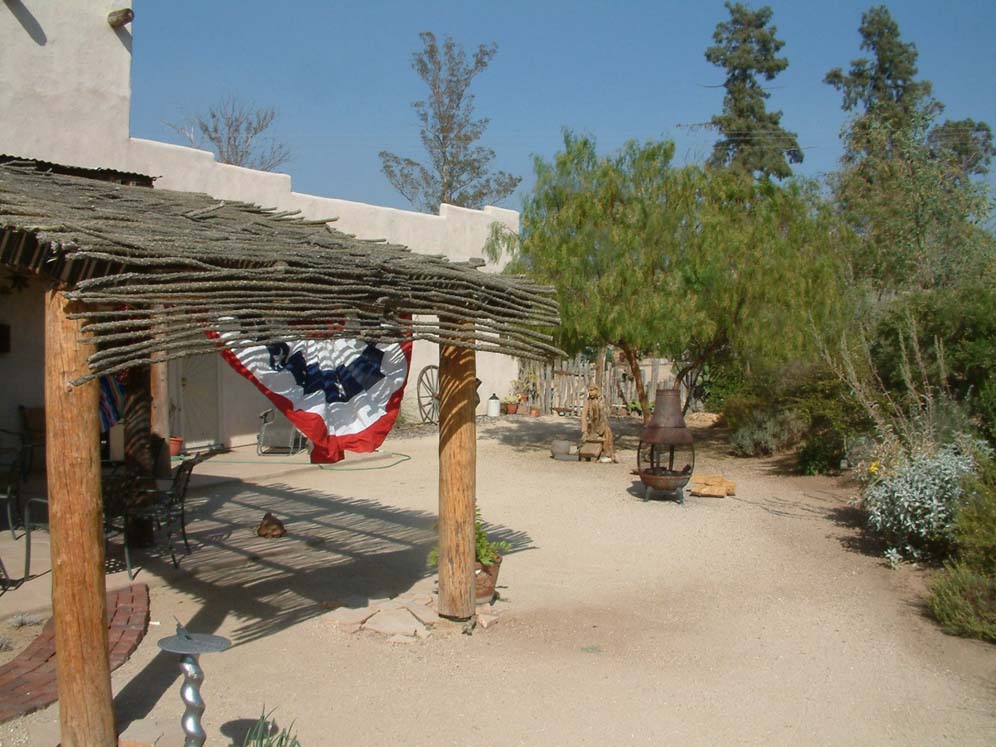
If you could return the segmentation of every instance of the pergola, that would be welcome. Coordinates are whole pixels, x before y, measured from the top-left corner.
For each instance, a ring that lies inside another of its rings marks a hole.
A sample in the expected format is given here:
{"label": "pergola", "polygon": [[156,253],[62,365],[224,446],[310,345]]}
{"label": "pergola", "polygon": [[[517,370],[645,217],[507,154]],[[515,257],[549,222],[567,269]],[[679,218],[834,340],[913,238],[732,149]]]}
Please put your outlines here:
{"label": "pergola", "polygon": [[45,395],[53,594],[62,747],[109,747],[116,744],[107,649],[103,534],[99,462],[97,376],[126,369],[157,367],[172,358],[217,352],[220,345],[233,347],[332,334],[378,341],[427,340],[439,344],[439,613],[461,620],[474,613],[474,513],[476,486],[475,350],[538,358],[559,354],[549,332],[560,321],[551,290],[520,278],[478,272],[479,262],[458,263],[410,252],[403,246],[360,240],[332,229],[326,220],[304,220],[295,214],[193,194],[131,186],[44,171],[26,162],[0,165],[0,264],[36,274],[52,282],[45,299]]}

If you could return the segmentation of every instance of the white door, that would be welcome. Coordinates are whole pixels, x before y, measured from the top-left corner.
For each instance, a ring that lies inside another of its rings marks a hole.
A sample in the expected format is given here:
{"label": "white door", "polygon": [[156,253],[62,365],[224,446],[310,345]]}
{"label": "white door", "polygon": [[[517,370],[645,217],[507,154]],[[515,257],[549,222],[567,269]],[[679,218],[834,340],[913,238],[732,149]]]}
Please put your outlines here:
{"label": "white door", "polygon": [[218,368],[221,358],[216,354],[209,354],[180,359],[178,369],[178,421],[187,449],[203,448],[221,443],[220,424],[220,406],[221,400],[219,384],[220,377]]}

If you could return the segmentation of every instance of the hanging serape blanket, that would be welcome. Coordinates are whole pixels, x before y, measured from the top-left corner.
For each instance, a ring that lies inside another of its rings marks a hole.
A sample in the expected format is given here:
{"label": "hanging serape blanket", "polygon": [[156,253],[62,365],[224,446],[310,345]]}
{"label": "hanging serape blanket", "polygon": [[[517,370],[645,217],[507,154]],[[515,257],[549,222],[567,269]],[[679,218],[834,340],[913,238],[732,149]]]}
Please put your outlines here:
{"label": "hanging serape blanket", "polygon": [[121,420],[124,400],[124,386],[118,375],[105,375],[99,377],[100,396],[99,401],[99,416],[101,432],[106,432],[114,425]]}
{"label": "hanging serape blanket", "polygon": [[380,446],[393,426],[399,412],[410,365],[411,343],[375,344],[355,339],[311,339],[222,350],[222,356],[235,370],[254,384],[314,446],[310,457],[313,463],[337,462],[344,457],[344,451],[371,452]]}

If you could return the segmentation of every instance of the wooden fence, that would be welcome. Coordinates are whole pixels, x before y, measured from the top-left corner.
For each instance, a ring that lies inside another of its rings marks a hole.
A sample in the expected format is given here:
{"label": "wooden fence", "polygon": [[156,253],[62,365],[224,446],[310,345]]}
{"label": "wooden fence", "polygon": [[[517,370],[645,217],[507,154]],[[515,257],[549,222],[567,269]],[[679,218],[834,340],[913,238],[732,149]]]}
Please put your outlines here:
{"label": "wooden fence", "polygon": [[[539,407],[543,414],[557,413],[579,415],[589,386],[600,381],[603,396],[613,415],[624,416],[640,402],[629,366],[618,351],[610,348],[601,363],[602,367],[601,376],[597,376],[598,360],[590,360],[581,356],[544,363],[533,361],[520,361],[519,376],[528,393],[528,407]],[[656,389],[660,386],[674,386],[673,367],[670,361],[659,358],[647,358],[640,361],[641,372],[651,405],[654,400]],[[682,386],[683,401],[687,393]]]}

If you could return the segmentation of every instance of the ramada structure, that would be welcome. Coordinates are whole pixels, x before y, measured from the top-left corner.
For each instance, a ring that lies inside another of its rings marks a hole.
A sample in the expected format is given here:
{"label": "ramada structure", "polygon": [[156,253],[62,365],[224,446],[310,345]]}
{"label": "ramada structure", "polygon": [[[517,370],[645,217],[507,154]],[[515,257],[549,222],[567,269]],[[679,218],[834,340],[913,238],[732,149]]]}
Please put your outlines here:
{"label": "ramada structure", "polygon": [[[329,201],[290,193],[287,176],[244,174],[247,170],[215,164],[209,154],[128,138],[127,120],[131,34],[120,23],[120,2],[69,0],[56,4],[8,2],[0,11],[0,64],[5,85],[0,88],[0,152],[8,157],[0,168],[0,264],[44,293],[44,385],[54,613],[62,747],[109,747],[116,744],[105,623],[104,547],[98,435],[98,374],[129,370],[126,406],[133,457],[142,460],[151,432],[169,433],[162,385],[169,362],[217,354],[217,346],[336,334],[382,341],[418,340],[439,349],[439,612],[457,619],[473,616],[474,505],[476,485],[475,372],[477,351],[535,358],[557,353],[549,333],[559,319],[551,291],[524,280],[481,272],[469,257],[467,232],[452,229],[443,216],[395,215],[401,212],[343,203],[343,212],[360,222],[365,214],[380,236],[417,235],[462,247],[437,246],[459,262],[412,252],[395,243],[363,241],[332,229],[318,210]],[[280,210],[256,207],[254,186],[263,183],[281,185]],[[160,184],[188,191],[151,188],[141,174],[166,174]],[[475,219],[474,237],[484,236],[493,214]],[[173,166],[194,160],[201,164],[196,170]]]}
{"label": "ramada structure", "polygon": [[[472,266],[414,254],[399,246],[362,242],[340,234],[325,223],[206,197],[56,174],[28,162],[0,166],[0,262],[16,271],[36,274],[50,286],[45,296],[45,393],[53,594],[63,747],[102,747],[115,744],[105,619],[104,548],[98,434],[98,374],[130,368],[129,378],[154,378],[150,372],[172,357],[215,353],[217,344],[262,343],[330,332],[383,341],[428,340],[440,345],[439,520],[439,611],[446,616],[469,619],[474,613],[474,511],[476,487],[475,350],[490,350],[537,358],[557,353],[548,331],[559,321],[551,291],[524,280],[480,273]],[[239,331],[222,343],[209,333],[220,328]]]}

